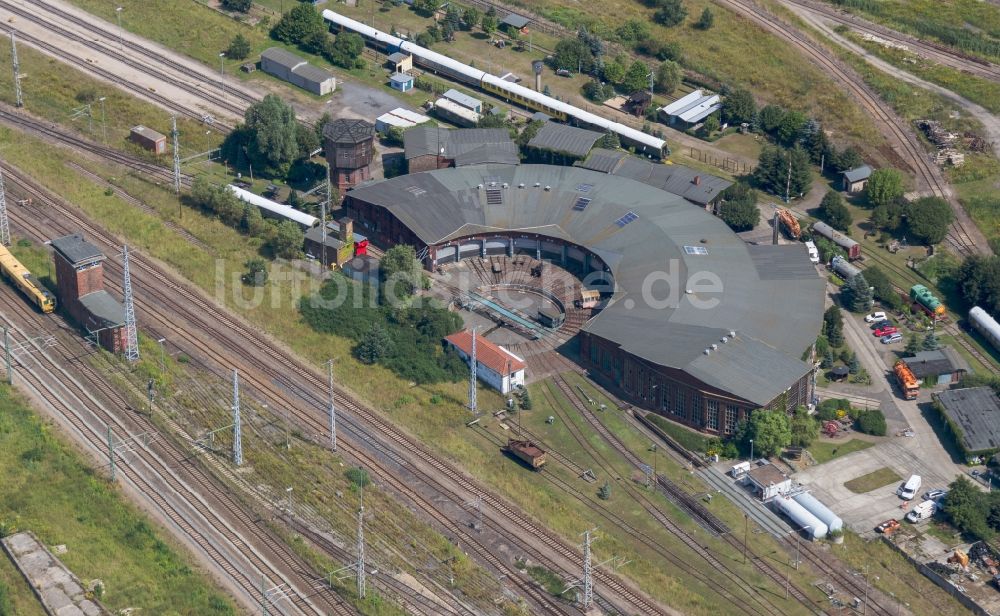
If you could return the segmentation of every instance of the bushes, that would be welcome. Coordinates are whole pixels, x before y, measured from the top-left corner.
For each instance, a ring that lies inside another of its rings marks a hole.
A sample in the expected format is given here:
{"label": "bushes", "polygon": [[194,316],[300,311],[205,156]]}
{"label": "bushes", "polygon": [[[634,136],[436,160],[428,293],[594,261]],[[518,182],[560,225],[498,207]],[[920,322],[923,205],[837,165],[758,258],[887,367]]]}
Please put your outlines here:
{"label": "bushes", "polygon": [[887,427],[884,415],[880,410],[875,409],[857,412],[856,427],[860,432],[876,436],[885,436],[887,431]]}
{"label": "bushes", "polygon": [[743,183],[736,183],[724,190],[721,194],[721,201],[719,207],[719,217],[723,220],[736,232],[753,229],[760,221],[760,211],[757,205],[757,194],[754,189]]}
{"label": "bushes", "polygon": [[298,255],[302,248],[304,240],[304,234],[298,225],[291,221],[285,221],[279,224],[272,220],[264,220],[256,207],[245,203],[223,186],[215,185],[200,177],[195,179],[191,193],[191,199],[195,205],[219,217],[222,222],[254,237],[260,238],[276,257],[292,258]]}

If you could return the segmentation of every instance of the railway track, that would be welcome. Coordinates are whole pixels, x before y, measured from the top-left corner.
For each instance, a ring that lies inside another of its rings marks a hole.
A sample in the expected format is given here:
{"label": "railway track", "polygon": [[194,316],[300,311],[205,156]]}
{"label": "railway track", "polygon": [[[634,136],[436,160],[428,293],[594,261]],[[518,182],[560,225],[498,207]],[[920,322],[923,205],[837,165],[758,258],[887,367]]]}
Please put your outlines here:
{"label": "railway track", "polygon": [[[459,507],[477,494],[483,494],[489,529],[518,545],[519,549],[555,571],[566,571],[567,564],[579,562],[579,554],[562,539],[501,498],[489,493],[484,487],[426,450],[420,443],[353,399],[350,393],[338,387],[338,407],[344,412],[337,431],[347,433],[341,440],[342,448],[374,472],[385,485],[412,501],[484,563],[506,577],[544,613],[565,613],[566,607],[555,603],[534,585],[519,574],[477,535],[446,514],[447,508],[414,489],[413,483],[437,492],[439,498]],[[242,324],[173,279],[137,254],[132,261],[138,311],[158,330],[190,346],[191,352],[227,369],[233,366],[234,358],[246,358],[240,372],[246,386],[256,389],[275,408],[288,408],[294,419],[312,434],[325,432],[326,380],[315,371],[277,348],[256,330]],[[83,230],[92,240],[113,250],[118,242],[55,200],[46,199],[45,213],[59,218],[46,220],[47,225],[64,232]],[[623,610],[647,614],[663,613],[660,607],[627,584],[602,573],[597,579],[607,590],[605,600]],[[45,190],[9,171],[11,185],[22,183],[19,188],[41,196]],[[108,269],[116,273],[121,271],[117,264],[109,260]],[[14,222],[21,222],[21,212],[12,212]],[[191,332],[191,327],[201,328],[203,336]],[[48,239],[37,233],[38,239]]]}
{"label": "railway track", "polygon": [[[234,85],[224,89],[218,80],[207,80],[205,73],[129,39],[119,38],[116,32],[41,0],[25,0],[36,8],[30,11],[14,0],[0,0],[0,6],[19,18],[39,25],[58,36],[122,63],[135,70],[177,87],[209,103],[212,107],[223,110],[237,117],[241,117],[246,108],[258,99]],[[49,41],[44,41],[19,30],[17,35],[33,46],[39,47],[71,64],[76,65],[133,91],[135,87],[109,71],[77,57]],[[157,103],[177,112],[200,120],[203,115],[147,88],[141,94],[154,99]],[[89,32],[87,37],[60,24],[59,20]],[[228,131],[233,127],[213,122],[215,127]],[[120,39],[123,49],[119,49],[117,44]],[[91,33],[95,38],[88,38]]]}
{"label": "railway track", "polygon": [[[310,588],[314,579],[306,577],[306,566],[260,525],[261,520],[246,511],[206,476],[198,466],[187,461],[187,453],[178,449],[167,439],[156,439],[151,445],[134,447],[116,461],[118,472],[157,506],[170,522],[202,550],[245,594],[245,600],[259,596],[261,580],[246,569],[247,563],[271,582]],[[107,435],[94,424],[114,426],[121,442],[157,432],[156,427],[140,414],[130,414],[129,421],[107,409],[91,392],[94,388],[85,386],[62,365],[72,365],[75,372],[99,388],[124,410],[130,408],[129,402],[118,392],[100,385],[103,381],[81,357],[91,352],[75,336],[78,344],[72,351],[58,344],[51,351],[35,343],[34,351],[19,359],[14,378],[32,390],[61,415],[95,452],[107,451]],[[291,610],[281,603],[270,606],[285,614],[356,614],[355,610],[331,592],[314,593],[298,589],[290,596]],[[29,344],[24,328],[40,329],[51,328],[51,317],[40,315],[20,298],[9,292],[0,294],[4,322]],[[267,549],[294,577],[289,577],[257,552]],[[220,507],[232,518],[226,520],[215,511]],[[244,537],[255,538],[254,548],[248,550],[249,543]],[[208,494],[218,503],[213,508],[206,500]],[[181,498],[187,509],[176,504],[176,498]],[[21,322],[14,321],[8,314],[16,314]],[[52,358],[53,353],[61,355],[59,362]],[[200,529],[210,524],[211,533]],[[246,558],[245,564],[236,554]]]}
{"label": "railway track", "polygon": [[832,54],[807,37],[794,27],[757,5],[751,0],[718,0],[721,4],[736,13],[746,17],[795,47],[843,85],[874,119],[883,127],[883,131],[917,177],[919,184],[929,189],[933,195],[944,199],[950,204],[955,216],[946,241],[961,255],[982,254],[989,251],[987,244],[959,203],[955,200],[942,176],[908,126],[887,109],[885,103],[864,83],[862,79],[837,61]]}
{"label": "railway track", "polygon": [[[745,599],[732,597],[733,605],[740,605],[746,613],[776,614],[787,612],[776,605],[753,585],[742,578],[738,572],[720,560],[694,537],[665,516],[645,496],[625,482],[623,486],[655,519],[705,561],[713,571],[722,572],[729,582],[726,586],[733,585],[747,595]],[[557,388],[603,439],[607,443],[633,466],[641,468],[647,465],[619,440],[593,413],[587,406],[589,402],[582,399],[560,375],[556,375],[552,379]],[[712,534],[728,536],[728,527],[689,497],[676,497],[685,493],[677,485],[673,490],[665,490],[670,498],[683,510]],[[574,435],[576,439],[608,474],[614,472],[608,460],[586,443],[585,437],[577,431]],[[673,483],[658,474],[656,478],[658,485]],[[745,603],[746,599],[757,604],[751,607]],[[553,408],[558,409],[558,402],[551,400]],[[810,606],[812,602],[807,599],[802,605]],[[573,422],[567,418],[562,419],[569,425]]]}
{"label": "railway track", "polygon": [[978,57],[970,55],[948,46],[921,39],[914,36],[902,33],[872,22],[851,13],[814,0],[782,0],[787,4],[795,5],[822,15],[836,23],[848,26],[858,32],[872,35],[906,46],[923,57],[982,78],[994,81],[1000,81],[1000,66]]}

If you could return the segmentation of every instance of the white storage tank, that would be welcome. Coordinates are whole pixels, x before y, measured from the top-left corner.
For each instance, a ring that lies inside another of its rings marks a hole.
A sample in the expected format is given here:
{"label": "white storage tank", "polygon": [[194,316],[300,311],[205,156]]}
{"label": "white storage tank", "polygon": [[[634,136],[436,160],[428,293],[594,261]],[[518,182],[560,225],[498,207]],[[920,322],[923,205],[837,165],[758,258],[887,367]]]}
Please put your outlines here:
{"label": "white storage tank", "polygon": [[827,507],[810,493],[805,492],[793,496],[793,499],[827,526],[830,532],[842,530],[843,526],[843,521]]}
{"label": "white storage tank", "polygon": [[995,319],[979,306],[975,306],[970,310],[969,315],[970,323],[975,330],[988,340],[991,345],[998,350],[1000,350],[1000,325]]}
{"label": "white storage tank", "polygon": [[861,270],[855,266],[851,264],[845,259],[837,255],[831,261],[831,269],[847,282],[848,282],[861,272]]}
{"label": "white storage tank", "polygon": [[828,533],[828,526],[791,498],[784,496],[779,496],[772,501],[779,510],[791,519],[796,530],[804,529],[809,537],[814,541],[824,538]]}

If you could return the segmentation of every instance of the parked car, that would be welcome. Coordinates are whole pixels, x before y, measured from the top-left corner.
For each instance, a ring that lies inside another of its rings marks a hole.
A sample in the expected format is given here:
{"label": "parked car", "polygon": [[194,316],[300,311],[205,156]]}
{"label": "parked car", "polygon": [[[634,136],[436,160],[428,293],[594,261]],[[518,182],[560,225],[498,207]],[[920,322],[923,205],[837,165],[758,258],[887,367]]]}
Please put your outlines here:
{"label": "parked car", "polygon": [[898,333],[898,328],[891,326],[887,326],[875,330],[874,335],[880,337]]}
{"label": "parked car", "polygon": [[891,321],[887,320],[883,320],[874,323],[870,325],[870,329],[874,331],[874,330],[879,329],[885,327],[893,326],[894,325]]}
{"label": "parked car", "polygon": [[897,490],[896,493],[899,497],[905,500],[912,500],[921,486],[921,477],[918,475],[911,475],[906,482],[902,483]]}
{"label": "parked car", "polygon": [[886,313],[882,311],[877,311],[870,314],[865,317],[865,321],[869,323],[874,323],[888,319]]}
{"label": "parked car", "polygon": [[948,491],[943,489],[933,489],[926,492],[923,496],[923,500],[930,500],[937,501],[941,499],[947,495]]}
{"label": "parked car", "polygon": [[881,344],[891,344],[901,342],[903,338],[901,334],[897,333],[894,333],[889,335],[883,336],[880,338]]}
{"label": "parked car", "polygon": [[890,519],[885,521],[880,524],[875,528],[876,532],[881,533],[887,535],[891,534],[899,528],[900,524],[897,519]]}
{"label": "parked car", "polygon": [[932,500],[925,500],[914,507],[906,516],[906,520],[914,524],[932,517],[937,511],[938,507],[936,502]]}

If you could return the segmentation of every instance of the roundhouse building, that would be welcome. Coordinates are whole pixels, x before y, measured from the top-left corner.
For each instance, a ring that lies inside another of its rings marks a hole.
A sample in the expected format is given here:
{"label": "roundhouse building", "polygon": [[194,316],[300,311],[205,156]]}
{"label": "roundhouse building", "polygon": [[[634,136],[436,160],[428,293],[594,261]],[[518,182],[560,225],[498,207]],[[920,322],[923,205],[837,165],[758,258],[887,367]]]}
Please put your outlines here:
{"label": "roundhouse building", "polygon": [[812,366],[800,359],[813,342],[822,322],[824,287],[803,246],[746,245],[719,219],[679,196],[638,181],[580,168],[542,165],[475,165],[423,172],[359,186],[347,194],[345,204],[371,237],[384,244],[413,244],[428,269],[466,257],[520,253],[561,264],[610,299],[606,307],[583,326],[580,335],[580,356],[585,367],[614,384],[631,403],[709,433],[733,433],[738,421],[755,408],[789,409],[812,400]]}

